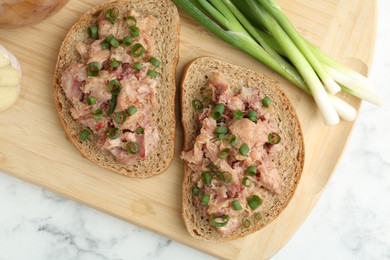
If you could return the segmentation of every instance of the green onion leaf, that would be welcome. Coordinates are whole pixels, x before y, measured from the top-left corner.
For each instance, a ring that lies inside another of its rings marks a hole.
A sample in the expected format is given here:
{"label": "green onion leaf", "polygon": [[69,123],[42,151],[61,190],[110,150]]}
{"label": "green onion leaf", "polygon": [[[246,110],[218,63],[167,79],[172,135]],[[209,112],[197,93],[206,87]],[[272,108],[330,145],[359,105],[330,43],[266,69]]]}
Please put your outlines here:
{"label": "green onion leaf", "polygon": [[245,228],[249,228],[251,223],[249,219],[245,219],[244,221],[243,219],[242,226]]}
{"label": "green onion leaf", "polygon": [[147,75],[153,78],[156,78],[158,76],[158,72],[154,71],[156,70],[148,69],[147,71]]}
{"label": "green onion leaf", "polygon": [[232,204],[233,209],[237,211],[238,210],[242,210],[242,207],[239,201],[238,200],[234,200],[233,199]]}
{"label": "green onion leaf", "polygon": [[255,195],[254,195],[247,200],[249,207],[253,210],[257,209],[262,203],[262,201],[259,196]]}
{"label": "green onion leaf", "polygon": [[192,101],[192,105],[195,110],[202,110],[204,108],[203,104],[200,100],[196,99]]}
{"label": "green onion leaf", "polygon": [[87,32],[90,38],[94,39],[98,39],[99,37],[98,27],[96,26],[90,26],[89,28],[88,26]]}
{"label": "green onion leaf", "polygon": [[116,39],[114,38],[116,37],[112,37],[109,42],[112,47],[117,48],[118,48],[120,44],[118,40]]}
{"label": "green onion leaf", "polygon": [[97,101],[95,97],[91,96],[90,95],[87,99],[87,104],[89,105],[93,105],[97,103]]}
{"label": "green onion leaf", "polygon": [[87,72],[88,76],[95,77],[97,77],[98,76],[101,69],[102,69],[102,65],[98,62],[92,62],[87,65]]}
{"label": "green onion leaf", "polygon": [[138,43],[137,43],[132,47],[131,52],[132,53],[134,57],[139,57],[144,54],[145,50],[144,46],[142,44]]}
{"label": "green onion leaf", "polygon": [[159,60],[154,57],[151,57],[149,61],[150,63],[156,67],[159,67],[161,63]]}
{"label": "green onion leaf", "polygon": [[137,111],[137,108],[135,106],[131,106],[127,111],[129,115],[130,116],[134,115]]}
{"label": "green onion leaf", "polygon": [[122,42],[124,46],[130,46],[131,44],[131,38],[128,36],[126,36],[124,37]]}
{"label": "green onion leaf", "polygon": [[81,133],[79,137],[80,141],[85,141],[89,136],[91,134],[89,130],[85,129],[81,132]]}
{"label": "green onion leaf", "polygon": [[144,134],[144,129],[142,127],[138,127],[136,130],[137,133],[141,135]]}
{"label": "green onion leaf", "polygon": [[127,113],[123,111],[122,112],[118,112],[114,115],[114,119],[115,123],[119,124],[123,124],[126,120]]}
{"label": "green onion leaf", "polygon": [[230,137],[229,135],[228,141],[230,145],[235,146],[238,144],[238,139],[235,135],[231,135]]}
{"label": "green onion leaf", "polygon": [[249,166],[246,171],[247,175],[251,176],[255,176],[257,172],[257,167],[255,166]]}
{"label": "green onion leaf", "polygon": [[244,144],[243,143],[239,149],[240,154],[244,156],[247,156],[249,151],[250,150],[248,145],[245,143]]}
{"label": "green onion leaf", "polygon": [[101,109],[97,109],[93,111],[93,118],[96,120],[101,120],[103,117],[103,110]]}
{"label": "green onion leaf", "polygon": [[225,109],[225,105],[221,103],[220,103],[216,105],[212,114],[212,118],[217,121],[218,120],[222,117],[223,114]]}
{"label": "green onion leaf", "polygon": [[205,167],[209,169],[212,171],[218,171],[218,167],[212,164],[210,164]]}
{"label": "green onion leaf", "polygon": [[105,19],[111,23],[114,24],[117,19],[119,14],[119,10],[116,8],[110,8],[112,9],[107,9],[105,12]]}
{"label": "green onion leaf", "polygon": [[227,134],[228,132],[228,128],[224,126],[217,126],[215,130],[215,133],[218,134]]}
{"label": "green onion leaf", "polygon": [[110,91],[112,95],[118,95],[120,93],[122,85],[121,84],[119,81],[120,80],[115,79],[110,81],[108,86]]}
{"label": "green onion leaf", "polygon": [[202,172],[201,176],[202,182],[206,185],[207,185],[211,184],[212,176],[213,175],[209,172]]}
{"label": "green onion leaf", "polygon": [[210,222],[212,226],[219,227],[221,227],[226,226],[230,219],[229,215],[220,215],[222,216],[213,217]]}
{"label": "green onion leaf", "polygon": [[133,65],[133,69],[139,71],[143,68],[143,64],[141,63],[135,62]]}
{"label": "green onion leaf", "polygon": [[229,183],[232,181],[232,174],[228,172],[220,172],[218,170],[215,174],[216,177],[220,179],[224,182],[228,184]]}
{"label": "green onion leaf", "polygon": [[243,113],[241,110],[237,110],[233,111],[233,117],[236,119],[242,119],[244,114]]}
{"label": "green onion leaf", "polygon": [[107,115],[110,116],[112,115],[115,109],[117,102],[117,95],[112,95],[112,97],[109,107],[109,111],[108,109]]}
{"label": "green onion leaf", "polygon": [[139,147],[137,143],[135,142],[131,141],[127,143],[126,145],[126,149],[130,154],[134,154],[133,155],[138,153],[139,151]]}
{"label": "green onion leaf", "polygon": [[252,110],[249,110],[247,115],[249,120],[253,121],[251,122],[256,122],[257,120],[257,112]]}
{"label": "green onion leaf", "polygon": [[224,134],[216,134],[217,139],[222,140],[226,139],[226,136],[228,135]]}
{"label": "green onion leaf", "polygon": [[136,18],[132,16],[130,16],[126,17],[126,20],[125,20],[127,28],[130,29],[134,28],[137,24],[137,22]]}
{"label": "green onion leaf", "polygon": [[113,127],[115,128],[112,128],[108,131],[107,136],[112,140],[116,139],[120,136],[120,132],[121,133],[119,128]]}
{"label": "green onion leaf", "polygon": [[217,157],[218,155],[218,158],[224,159],[228,157],[230,152],[230,149],[228,148],[224,148],[218,153]]}
{"label": "green onion leaf", "polygon": [[116,68],[118,68],[121,63],[120,62],[120,61],[115,60],[117,59],[112,59],[109,64],[109,66],[115,69]]}
{"label": "green onion leaf", "polygon": [[110,44],[107,40],[103,40],[102,43],[102,49],[105,50],[109,49],[110,48]]}
{"label": "green onion leaf", "polygon": [[275,133],[270,133],[268,136],[268,142],[271,144],[279,144],[281,140],[281,139],[280,135],[279,135]]}
{"label": "green onion leaf", "polygon": [[193,186],[192,189],[192,194],[197,195],[200,193],[200,188],[196,187],[198,186]]}
{"label": "green onion leaf", "polygon": [[271,105],[272,102],[271,99],[267,96],[263,98],[262,101],[262,105],[267,108]]}
{"label": "green onion leaf", "polygon": [[205,194],[202,196],[201,205],[204,206],[208,205],[210,199],[210,195],[206,194]]}
{"label": "green onion leaf", "polygon": [[247,187],[251,187],[252,183],[252,182],[248,177],[244,177],[242,180],[242,182],[243,186]]}
{"label": "green onion leaf", "polygon": [[131,33],[130,34],[132,38],[134,38],[138,36],[139,36],[140,32],[139,28],[138,27],[134,27],[131,29]]}

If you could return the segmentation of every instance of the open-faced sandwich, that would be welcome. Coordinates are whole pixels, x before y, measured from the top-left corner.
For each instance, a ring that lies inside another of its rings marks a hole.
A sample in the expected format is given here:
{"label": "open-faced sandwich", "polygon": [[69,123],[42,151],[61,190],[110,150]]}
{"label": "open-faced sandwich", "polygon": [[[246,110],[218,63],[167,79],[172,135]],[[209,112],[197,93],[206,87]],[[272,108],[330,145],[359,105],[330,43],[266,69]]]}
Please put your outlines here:
{"label": "open-faced sandwich", "polygon": [[189,233],[196,238],[213,241],[224,241],[236,239],[257,231],[275,219],[287,205],[295,191],[303,169],[304,157],[304,145],[301,127],[294,109],[284,92],[270,79],[256,72],[209,57],[203,57],[194,61],[187,66],[182,78],[181,89],[182,123],[185,137],[182,158],[185,162],[183,185],[183,203],[182,214]]}
{"label": "open-faced sandwich", "polygon": [[68,137],[82,154],[91,161],[105,168],[127,176],[143,178],[159,174],[169,166],[174,154],[175,122],[174,106],[175,94],[175,69],[178,61],[179,27],[179,16],[175,6],[170,0],[119,0],[106,3],[96,7],[84,14],[70,30],[62,43],[55,70],[54,83],[54,98],[59,117]]}

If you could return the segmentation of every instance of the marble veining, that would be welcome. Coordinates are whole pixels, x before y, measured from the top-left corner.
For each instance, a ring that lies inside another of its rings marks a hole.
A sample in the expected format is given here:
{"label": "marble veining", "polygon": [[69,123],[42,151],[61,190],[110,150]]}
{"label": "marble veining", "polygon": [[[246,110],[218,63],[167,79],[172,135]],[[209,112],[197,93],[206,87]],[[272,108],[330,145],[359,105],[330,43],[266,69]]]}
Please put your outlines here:
{"label": "marble veining", "polygon": [[[347,148],[333,176],[315,208],[287,245],[274,256],[273,260],[296,259],[314,259],[318,260],[337,259],[390,259],[390,167],[389,136],[390,126],[390,90],[388,86],[390,81],[390,56],[388,51],[390,44],[390,1],[379,0],[377,45],[370,77],[377,87],[385,102],[380,108],[364,103],[361,110]],[[215,259],[210,256],[171,240],[70,200],[40,187],[32,185],[0,172],[0,260],[28,259],[35,260],[60,260],[79,259],[84,260],[163,259]]]}

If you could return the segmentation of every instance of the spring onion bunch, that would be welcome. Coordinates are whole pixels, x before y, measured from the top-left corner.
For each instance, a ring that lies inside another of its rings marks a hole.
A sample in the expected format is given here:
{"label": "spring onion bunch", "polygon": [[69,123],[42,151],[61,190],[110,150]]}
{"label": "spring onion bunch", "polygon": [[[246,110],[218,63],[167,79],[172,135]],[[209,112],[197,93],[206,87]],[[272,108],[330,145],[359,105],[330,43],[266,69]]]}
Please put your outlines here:
{"label": "spring onion bunch", "polygon": [[321,51],[302,37],[274,0],[173,0],[176,4],[207,29],[228,43],[238,48],[252,56],[287,79],[307,93],[312,95],[321,113],[326,124],[331,125],[339,124],[340,118],[350,121],[354,120],[356,116],[356,110],[342,99],[335,95],[339,92],[343,91],[376,105],[381,105],[381,99],[374,93],[372,84],[366,77],[351,69],[339,63]]}

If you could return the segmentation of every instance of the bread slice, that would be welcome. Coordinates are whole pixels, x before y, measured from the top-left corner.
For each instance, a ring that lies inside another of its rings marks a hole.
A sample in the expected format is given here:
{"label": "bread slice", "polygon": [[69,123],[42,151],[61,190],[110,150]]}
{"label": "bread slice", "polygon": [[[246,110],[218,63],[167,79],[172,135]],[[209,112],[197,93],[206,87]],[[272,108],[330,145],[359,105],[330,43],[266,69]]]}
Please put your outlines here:
{"label": "bread slice", "polygon": [[292,105],[284,92],[277,86],[276,82],[265,76],[245,68],[234,65],[209,57],[202,57],[188,64],[182,76],[181,85],[181,119],[184,132],[184,141],[183,150],[188,151],[192,149],[196,137],[200,128],[197,111],[192,106],[192,101],[196,99],[201,100],[200,88],[205,84],[213,73],[217,71],[222,73],[226,79],[233,92],[237,92],[243,86],[249,86],[253,88],[260,88],[263,93],[271,98],[274,107],[276,111],[276,117],[277,123],[285,138],[290,140],[286,148],[279,155],[275,162],[283,180],[285,185],[279,195],[273,195],[267,198],[263,203],[261,207],[260,215],[250,217],[251,223],[256,223],[247,228],[240,226],[231,233],[225,235],[217,231],[216,228],[209,224],[209,220],[201,215],[194,205],[191,177],[192,173],[186,161],[184,168],[184,173],[182,191],[182,213],[185,224],[190,234],[196,238],[209,241],[225,241],[237,239],[259,230],[276,218],[288,204],[292,197],[297,187],[303,169],[304,161],[304,145],[300,122]]}
{"label": "bread slice", "polygon": [[[74,144],[84,157],[100,166],[123,175],[131,177],[144,178],[160,174],[169,166],[174,154],[175,127],[176,123],[174,109],[175,91],[176,87],[175,80],[175,71],[178,60],[180,23],[177,8],[170,0],[118,0],[105,3],[95,7],[83,15],[68,32],[60,48],[54,74],[54,101],[61,122],[70,141]],[[158,25],[151,33],[151,37],[156,40],[154,47],[161,62],[161,69],[156,90],[157,107],[152,114],[152,121],[159,131],[160,140],[153,152],[144,160],[139,160],[136,164],[126,165],[118,163],[115,158],[109,151],[100,149],[97,145],[97,136],[91,135],[86,141],[82,142],[78,139],[83,128],[71,115],[70,110],[72,106],[60,85],[62,73],[71,63],[82,61],[76,49],[76,43],[88,42],[87,28],[97,22],[99,13],[112,6],[118,6],[123,10],[133,10],[141,14],[154,16],[158,21]]]}

